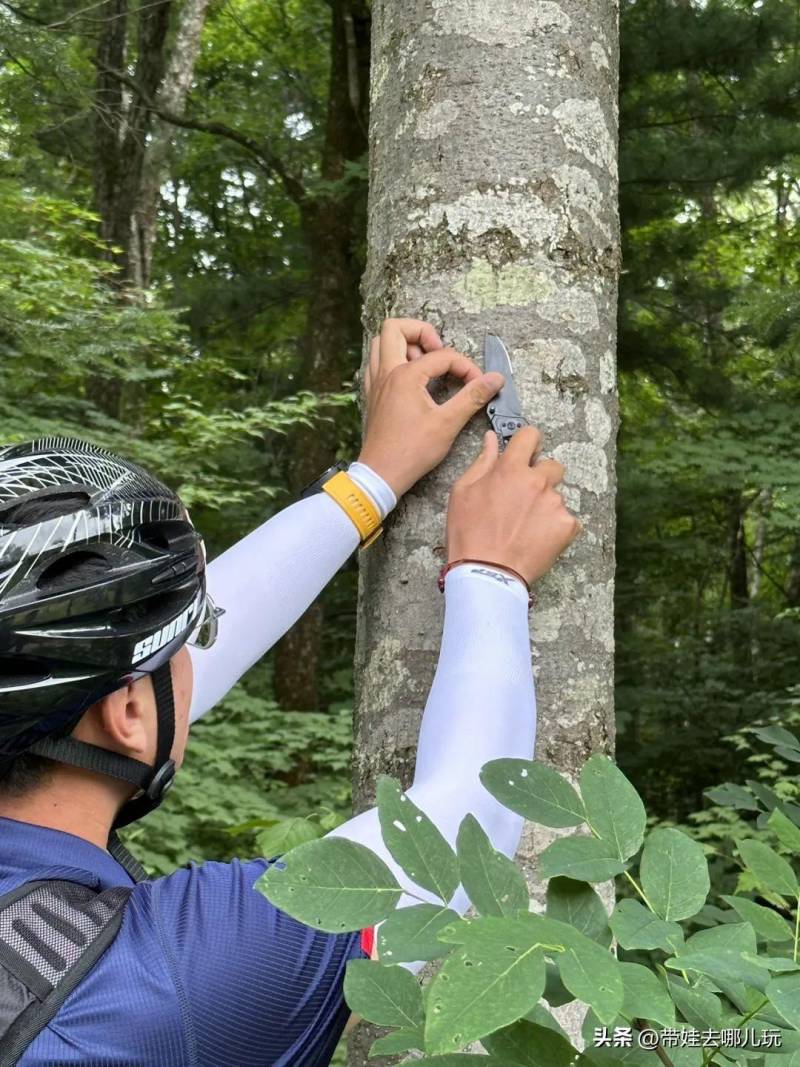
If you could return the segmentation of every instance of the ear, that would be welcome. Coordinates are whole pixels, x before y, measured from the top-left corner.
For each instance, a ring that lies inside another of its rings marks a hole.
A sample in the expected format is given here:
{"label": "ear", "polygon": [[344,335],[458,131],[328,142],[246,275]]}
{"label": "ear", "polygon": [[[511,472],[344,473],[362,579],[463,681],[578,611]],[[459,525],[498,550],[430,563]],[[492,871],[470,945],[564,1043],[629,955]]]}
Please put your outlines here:
{"label": "ear", "polygon": [[95,721],[103,736],[101,744],[132,757],[141,759],[147,756],[150,745],[151,722],[151,703],[147,699],[148,690],[139,681],[117,690],[103,698],[96,705]]}

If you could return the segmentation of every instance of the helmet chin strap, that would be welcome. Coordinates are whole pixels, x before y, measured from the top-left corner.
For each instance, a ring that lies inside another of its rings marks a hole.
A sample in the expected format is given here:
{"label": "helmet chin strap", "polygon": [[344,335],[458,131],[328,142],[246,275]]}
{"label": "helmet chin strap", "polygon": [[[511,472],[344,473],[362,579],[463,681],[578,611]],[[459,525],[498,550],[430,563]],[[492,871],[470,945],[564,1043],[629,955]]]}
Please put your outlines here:
{"label": "helmet chin strap", "polygon": [[168,661],[151,673],[151,678],[154,691],[157,717],[157,748],[154,766],[71,737],[47,737],[30,747],[29,751],[54,760],[126,782],[138,788],[139,793],[122,806],[113,824],[109,849],[136,880],[140,880],[145,871],[134,861],[135,873],[124,860],[127,854],[116,837],[115,831],[141,818],[158,807],[175,781],[176,767],[171,755],[175,734],[174,698],[170,665]]}

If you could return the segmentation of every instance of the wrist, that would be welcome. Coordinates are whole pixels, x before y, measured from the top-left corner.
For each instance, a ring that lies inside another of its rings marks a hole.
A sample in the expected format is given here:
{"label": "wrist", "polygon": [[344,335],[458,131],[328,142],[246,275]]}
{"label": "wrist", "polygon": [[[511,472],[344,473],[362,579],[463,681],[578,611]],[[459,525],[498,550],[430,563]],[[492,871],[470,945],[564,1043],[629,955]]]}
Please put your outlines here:
{"label": "wrist", "polygon": [[438,582],[440,590],[444,593],[448,574],[458,574],[460,579],[488,581],[509,590],[526,601],[530,607],[532,603],[532,596],[529,583],[519,571],[507,565],[488,559],[465,556],[461,558],[453,559],[443,566],[440,572]]}
{"label": "wrist", "polygon": [[382,521],[393,509],[397,503],[397,496],[391,485],[372,467],[360,459],[350,464],[347,472],[349,476],[372,500],[380,513]]}
{"label": "wrist", "polygon": [[374,455],[368,450],[362,450],[357,459],[358,464],[366,466],[388,487],[394,496],[395,502],[408,490],[408,484],[404,481],[402,473],[394,468],[384,457]]}

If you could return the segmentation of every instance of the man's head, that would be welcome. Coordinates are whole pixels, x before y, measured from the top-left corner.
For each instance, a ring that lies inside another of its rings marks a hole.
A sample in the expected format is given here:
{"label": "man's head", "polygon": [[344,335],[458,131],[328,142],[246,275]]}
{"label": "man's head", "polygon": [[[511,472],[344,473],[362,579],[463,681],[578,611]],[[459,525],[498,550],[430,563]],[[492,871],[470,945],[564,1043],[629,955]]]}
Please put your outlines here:
{"label": "man's head", "polygon": [[76,440],[47,439],[0,449],[0,783],[6,794],[36,787],[49,774],[62,773],[65,766],[114,780],[122,801],[133,792],[144,791],[127,814],[135,816],[157,804],[185,748],[191,690],[191,663],[184,645],[211,614],[205,591],[205,552],[183,505],[172,491],[141,468],[117,456]]}
{"label": "man's head", "polygon": [[[107,695],[86,710],[70,734],[73,738],[140,761],[153,767],[157,748],[157,715],[154,689],[150,677],[142,677]],[[66,768],[48,757],[26,751],[12,760],[0,781],[0,801],[28,796],[49,782]],[[175,708],[175,735],[170,755],[178,769],[184,758],[189,729],[189,712],[192,694],[192,665],[188,649],[184,647],[179,650],[170,662]],[[133,793],[133,786],[121,782],[115,783],[122,802]]]}

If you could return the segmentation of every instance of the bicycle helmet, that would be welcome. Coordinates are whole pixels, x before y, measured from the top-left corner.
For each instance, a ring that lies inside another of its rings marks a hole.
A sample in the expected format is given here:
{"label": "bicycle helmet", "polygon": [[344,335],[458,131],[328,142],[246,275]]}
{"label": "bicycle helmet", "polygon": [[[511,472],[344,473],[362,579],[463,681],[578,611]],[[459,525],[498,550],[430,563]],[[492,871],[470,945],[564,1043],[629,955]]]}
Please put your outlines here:
{"label": "bicycle helmet", "polygon": [[[0,777],[17,755],[28,751],[128,781],[144,792],[125,806],[115,825],[124,825],[158,805],[176,771],[170,756],[175,727],[170,660],[206,621],[214,621],[217,613],[205,594],[205,548],[177,494],[142,468],[105,450],[76,439],[44,438],[24,444],[0,447]],[[158,749],[155,767],[71,738],[69,734],[87,708],[107,694],[146,674],[152,676],[158,714]]]}

